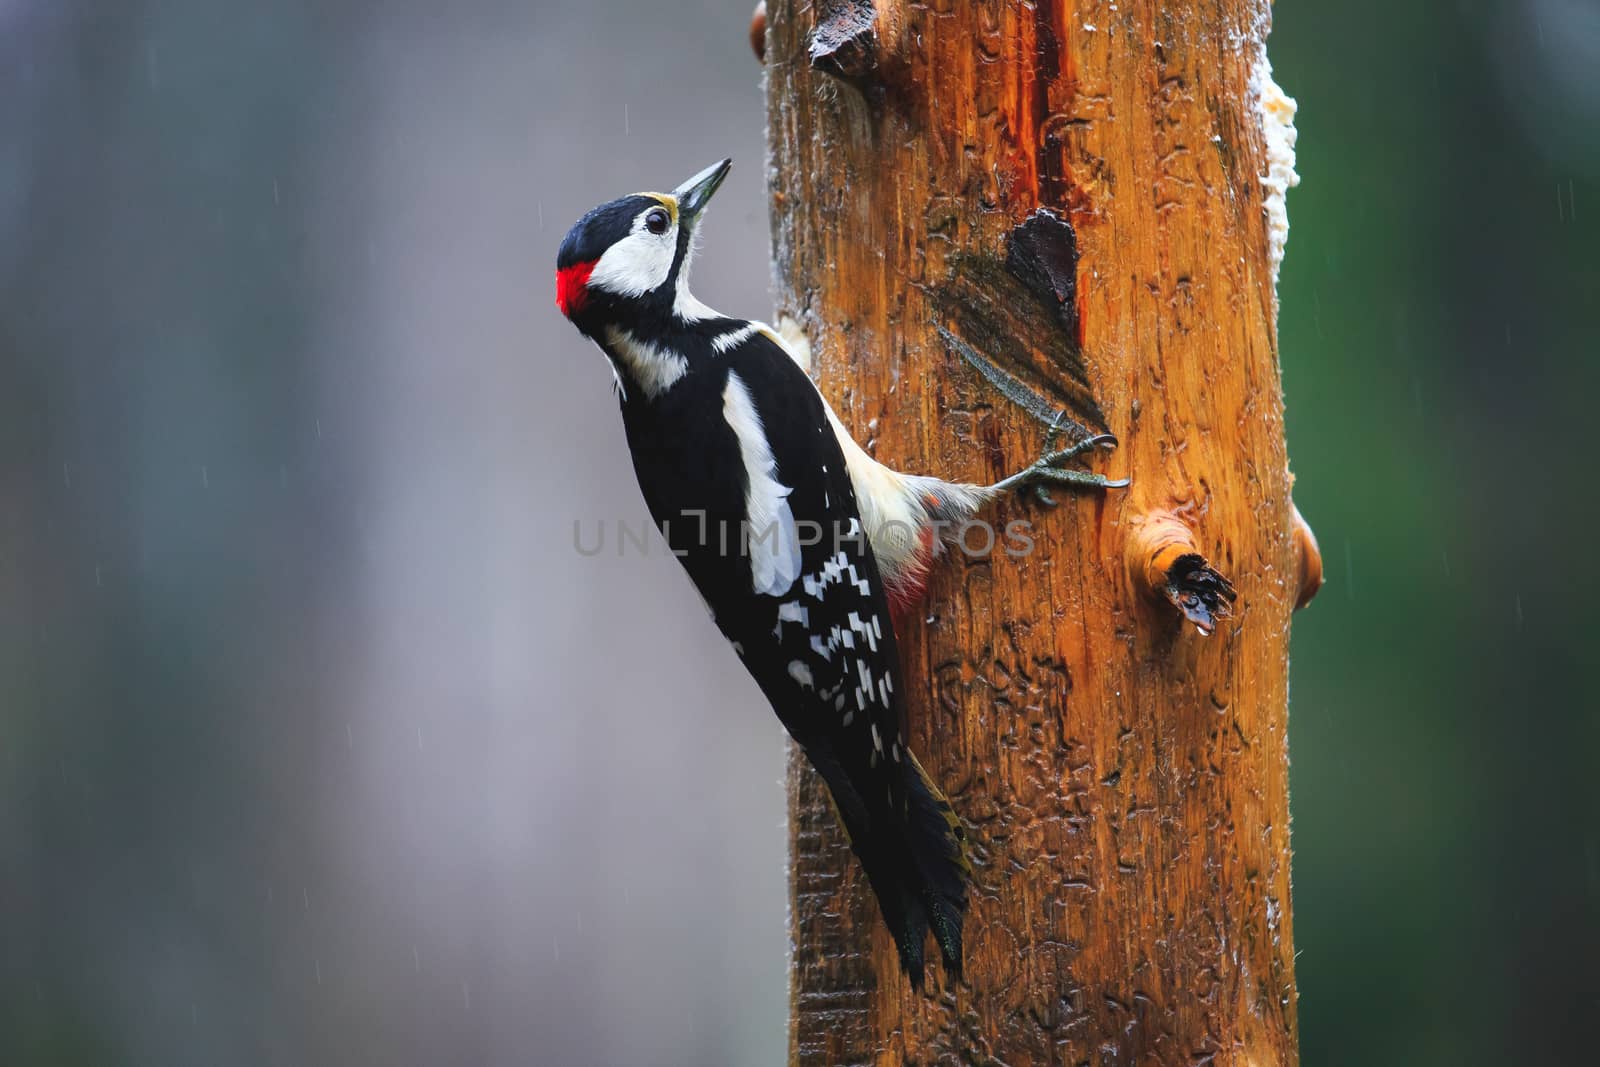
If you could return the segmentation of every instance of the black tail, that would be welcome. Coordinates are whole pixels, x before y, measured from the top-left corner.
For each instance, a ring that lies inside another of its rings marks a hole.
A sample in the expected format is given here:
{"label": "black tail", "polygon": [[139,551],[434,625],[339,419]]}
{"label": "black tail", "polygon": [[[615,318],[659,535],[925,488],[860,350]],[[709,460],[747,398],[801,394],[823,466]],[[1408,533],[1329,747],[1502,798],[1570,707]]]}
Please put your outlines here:
{"label": "black tail", "polygon": [[[951,805],[908,749],[903,762],[880,762],[868,772],[852,774],[831,754],[807,750],[807,754],[828,785],[839,819],[877,897],[881,913],[896,942],[901,963],[915,987],[921,988],[925,970],[924,941],[931,928],[948,974],[959,981],[962,971],[962,931],[971,869],[964,848],[964,828]],[[891,791],[885,786],[898,775],[903,788]]]}

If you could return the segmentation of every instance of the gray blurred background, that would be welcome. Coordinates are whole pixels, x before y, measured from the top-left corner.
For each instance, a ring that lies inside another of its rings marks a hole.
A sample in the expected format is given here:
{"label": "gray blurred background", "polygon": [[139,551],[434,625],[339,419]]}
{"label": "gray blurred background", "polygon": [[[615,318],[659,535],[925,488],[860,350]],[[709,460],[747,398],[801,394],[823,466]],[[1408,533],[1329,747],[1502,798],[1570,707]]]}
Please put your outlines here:
{"label": "gray blurred background", "polygon": [[[637,4],[0,0],[0,1064],[774,1064],[785,1049],[782,734],[670,561],[574,552],[572,517],[644,522],[603,364],[552,308],[553,252],[570,221],[596,201],[643,186],[667,187],[725,154],[737,161],[706,231],[696,289],[731,312],[769,309],[760,72],[746,41],[750,0]],[[1600,7],[1589,0],[1323,4],[1284,0],[1270,48],[1279,81],[1301,101],[1300,173],[1282,289],[1282,345],[1298,503],[1321,536],[1330,585],[1296,624],[1291,723],[1298,969],[1307,1064],[1581,1063],[1600,998],[1600,857],[1591,539],[1595,446],[1582,438],[1597,391],[1600,215]]]}

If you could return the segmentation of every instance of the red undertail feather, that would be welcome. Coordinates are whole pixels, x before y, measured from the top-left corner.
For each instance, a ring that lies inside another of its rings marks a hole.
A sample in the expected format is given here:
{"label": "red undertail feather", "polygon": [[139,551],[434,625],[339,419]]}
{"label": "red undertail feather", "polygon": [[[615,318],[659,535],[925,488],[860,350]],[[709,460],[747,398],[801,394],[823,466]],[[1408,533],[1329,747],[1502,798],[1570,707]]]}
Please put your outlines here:
{"label": "red undertail feather", "polygon": [[900,573],[889,578],[885,584],[892,619],[896,626],[907,619],[920,607],[926,589],[929,567],[935,548],[934,530],[930,524],[919,530],[919,545],[909,565]]}

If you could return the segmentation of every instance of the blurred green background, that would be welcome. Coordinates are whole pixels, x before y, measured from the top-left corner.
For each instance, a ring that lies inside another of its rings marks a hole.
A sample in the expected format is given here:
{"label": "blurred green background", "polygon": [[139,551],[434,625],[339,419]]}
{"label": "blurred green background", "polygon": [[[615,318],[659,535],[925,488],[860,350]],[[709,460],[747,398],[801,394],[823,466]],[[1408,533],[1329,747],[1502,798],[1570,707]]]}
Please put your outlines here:
{"label": "blurred green background", "polygon": [[1600,709],[1594,690],[1596,577],[1586,552],[1597,519],[1592,412],[1600,381],[1600,266],[1600,4],[1573,0],[1515,3],[1277,3],[1270,49],[1278,79],[1299,100],[1299,188],[1290,195],[1291,240],[1281,279],[1280,339],[1297,501],[1320,537],[1328,583],[1311,609],[1296,616],[1292,644],[1290,741],[1297,963],[1305,1062],[1346,1064],[1595,1063],[1590,1021],[1600,1015]]}
{"label": "blurred green background", "polygon": [[[745,43],[749,0],[561,5],[502,0],[251,4],[238,0],[0,0],[0,1064],[760,1064],[780,1062],[785,1040],[782,738],[680,577],[663,559],[582,559],[572,552],[571,515],[643,520],[603,368],[550,307],[549,266],[564,227],[595,200],[642,185],[668,186],[726,153],[738,161],[708,229],[696,287],[729,310],[768,307],[760,72]],[[1591,1018],[1600,1012],[1600,715],[1591,692],[1595,451],[1588,435],[1600,353],[1600,6],[1589,0],[1322,4],[1284,0],[1270,44],[1277,79],[1299,102],[1299,173],[1281,287],[1281,341],[1297,502],[1321,538],[1329,584],[1294,626],[1291,716],[1295,920],[1306,1064],[1592,1064]],[[669,692],[718,692],[708,707],[663,706]]]}

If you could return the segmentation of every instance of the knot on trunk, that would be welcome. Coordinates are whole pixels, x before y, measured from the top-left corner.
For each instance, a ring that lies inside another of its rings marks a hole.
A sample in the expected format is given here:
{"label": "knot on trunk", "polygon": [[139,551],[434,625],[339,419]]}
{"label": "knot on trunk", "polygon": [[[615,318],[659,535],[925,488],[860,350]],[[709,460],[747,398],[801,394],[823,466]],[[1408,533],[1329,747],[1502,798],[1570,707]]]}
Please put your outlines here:
{"label": "knot on trunk", "polygon": [[1079,326],[1076,298],[1076,280],[1078,257],[1075,232],[1070,223],[1045,208],[1039,208],[1010,232],[1007,244],[1006,267],[1050,310],[1069,337],[1078,342]]}
{"label": "knot on trunk", "polygon": [[822,5],[817,22],[810,36],[808,51],[810,64],[815,69],[862,88],[875,80],[879,65],[876,14],[872,0],[835,0]]}

